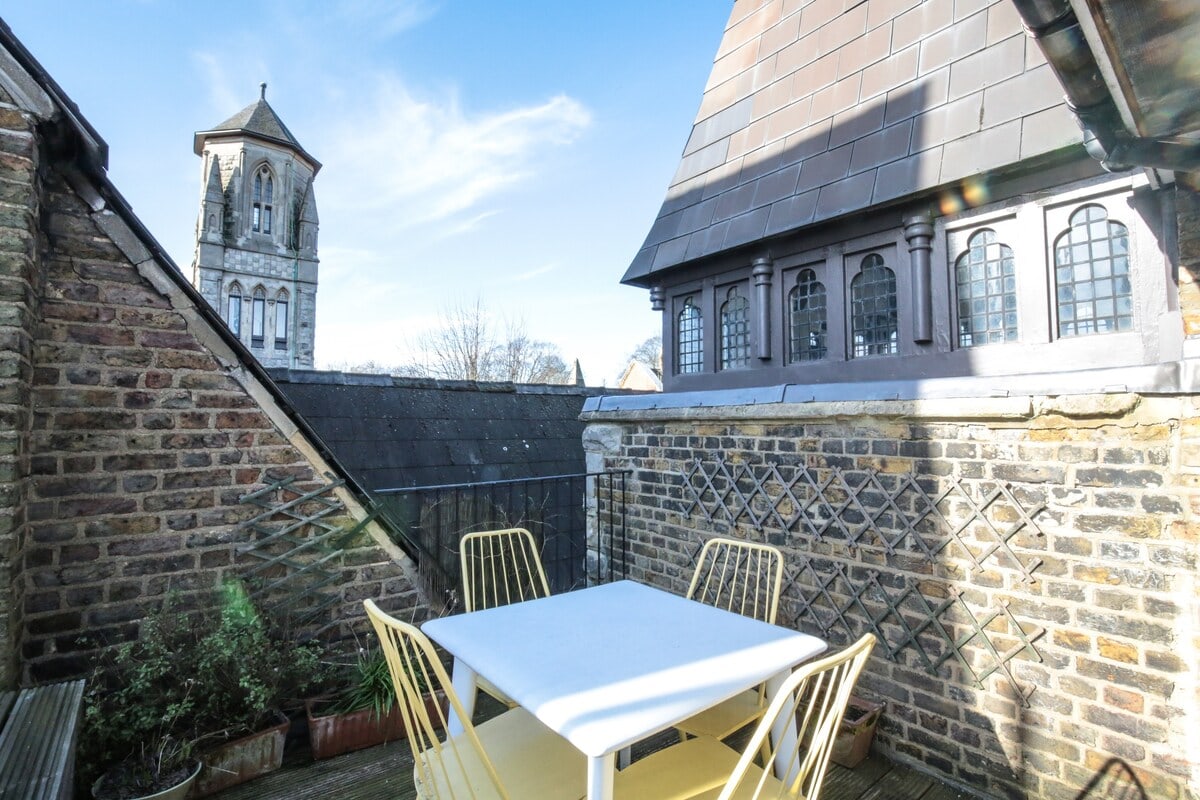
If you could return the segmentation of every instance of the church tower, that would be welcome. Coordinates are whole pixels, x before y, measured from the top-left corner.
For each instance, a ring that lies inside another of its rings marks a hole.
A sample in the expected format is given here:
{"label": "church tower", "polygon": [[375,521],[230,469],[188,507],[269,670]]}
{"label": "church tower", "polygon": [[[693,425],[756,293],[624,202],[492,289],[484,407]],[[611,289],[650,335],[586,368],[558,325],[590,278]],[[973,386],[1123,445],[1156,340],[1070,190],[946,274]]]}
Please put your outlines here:
{"label": "church tower", "polygon": [[259,99],[213,129],[195,133],[194,152],[202,158],[202,190],[197,227],[192,282],[232,330],[264,366],[312,369],[314,358],[315,309],[318,278],[317,236],[319,227],[312,181],[322,165],[303,149],[265,99],[265,82]]}

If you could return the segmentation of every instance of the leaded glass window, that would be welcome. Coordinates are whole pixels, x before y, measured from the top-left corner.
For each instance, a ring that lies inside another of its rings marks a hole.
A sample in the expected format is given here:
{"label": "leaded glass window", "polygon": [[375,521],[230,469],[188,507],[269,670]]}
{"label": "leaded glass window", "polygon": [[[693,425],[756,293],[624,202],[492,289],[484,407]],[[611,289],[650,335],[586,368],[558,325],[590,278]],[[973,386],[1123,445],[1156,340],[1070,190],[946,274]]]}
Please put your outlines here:
{"label": "leaded glass window", "polygon": [[824,359],[827,354],[827,294],[824,285],[817,280],[815,271],[806,268],[799,273],[796,284],[789,293],[789,328],[790,334],[789,363]]}
{"label": "leaded glass window", "polygon": [[1106,208],[1090,203],[1075,211],[1070,218],[1070,228],[1058,238],[1054,249],[1056,294],[1059,337],[1067,337],[1132,330],[1133,326],[1132,297],[1128,250],[1128,230],[1125,225],[1109,220]]}
{"label": "leaded glass window", "polygon": [[265,296],[263,290],[260,288],[255,290],[252,302],[251,339],[251,343],[252,347],[264,347],[265,309]]}
{"label": "leaded glass window", "polygon": [[959,255],[955,263],[955,276],[958,313],[959,347],[967,347],[996,343],[1018,341],[1018,322],[1015,266],[1012,248],[998,241],[995,231],[983,228],[969,237],[967,250]]}
{"label": "leaded glass window", "polygon": [[898,343],[897,286],[894,272],[884,265],[883,257],[872,252],[863,259],[860,272],[851,282],[851,312],[853,357],[898,353]]}
{"label": "leaded glass window", "polygon": [[275,350],[286,350],[288,346],[288,310],[289,308],[288,297],[286,293],[281,293],[275,303]]}
{"label": "leaded glass window", "polygon": [[264,166],[255,176],[252,185],[252,231],[271,234],[272,222],[273,198],[273,179],[268,168]]}
{"label": "leaded glass window", "polygon": [[736,286],[729,290],[726,301],[722,305],[720,311],[720,364],[722,370],[744,367],[750,363],[749,303],[746,297],[738,293]]}
{"label": "leaded glass window", "polygon": [[678,315],[676,336],[677,340],[677,372],[681,374],[701,372],[703,367],[702,318],[700,310],[694,305],[692,297],[688,297]]}

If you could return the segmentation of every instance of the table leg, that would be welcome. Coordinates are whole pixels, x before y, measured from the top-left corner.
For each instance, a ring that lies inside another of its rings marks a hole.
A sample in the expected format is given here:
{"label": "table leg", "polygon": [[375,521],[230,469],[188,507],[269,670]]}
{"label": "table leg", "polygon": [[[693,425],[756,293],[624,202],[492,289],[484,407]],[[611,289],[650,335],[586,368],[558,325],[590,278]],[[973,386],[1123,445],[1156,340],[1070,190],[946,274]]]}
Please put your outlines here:
{"label": "table leg", "polygon": [[[468,719],[472,719],[474,713],[477,689],[476,678],[476,672],[462,660],[456,658],[452,670],[452,686],[459,700]],[[447,738],[452,738],[463,733],[464,729],[463,721],[458,719],[453,706],[450,706],[447,724]]]}
{"label": "table leg", "polygon": [[[775,776],[781,780],[785,780],[790,764],[790,755],[794,749],[797,735],[795,717],[788,714],[781,714],[775,720],[772,727],[771,738],[773,744],[780,743],[775,749]],[[775,697],[790,674],[790,670],[785,670],[767,679],[766,685],[766,695],[768,702]]]}
{"label": "table leg", "polygon": [[615,753],[611,752],[599,757],[588,757],[588,785],[587,800],[612,800],[613,796]]}

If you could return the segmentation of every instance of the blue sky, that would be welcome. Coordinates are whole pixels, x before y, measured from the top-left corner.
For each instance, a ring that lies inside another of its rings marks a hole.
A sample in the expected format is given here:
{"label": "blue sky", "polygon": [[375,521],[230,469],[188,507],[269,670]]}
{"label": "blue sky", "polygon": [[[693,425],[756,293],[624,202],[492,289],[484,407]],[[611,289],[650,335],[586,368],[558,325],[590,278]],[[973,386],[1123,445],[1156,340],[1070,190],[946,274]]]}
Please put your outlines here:
{"label": "blue sky", "polygon": [[496,315],[523,321],[530,336],[557,344],[566,360],[580,359],[589,384],[615,383],[632,348],[661,329],[645,291],[618,284],[653,221],[688,136],[732,0],[366,0],[179,3],[165,0],[26,0],[4,10],[4,19],[110,145],[110,176],[184,272],[190,271],[201,162],[191,151],[193,132],[213,127],[256,99],[260,81],[268,82],[267,99],[303,146],[324,164],[315,184],[321,225],[317,336],[317,366],[364,362],[402,363],[422,331],[436,325],[442,308],[480,298]]}

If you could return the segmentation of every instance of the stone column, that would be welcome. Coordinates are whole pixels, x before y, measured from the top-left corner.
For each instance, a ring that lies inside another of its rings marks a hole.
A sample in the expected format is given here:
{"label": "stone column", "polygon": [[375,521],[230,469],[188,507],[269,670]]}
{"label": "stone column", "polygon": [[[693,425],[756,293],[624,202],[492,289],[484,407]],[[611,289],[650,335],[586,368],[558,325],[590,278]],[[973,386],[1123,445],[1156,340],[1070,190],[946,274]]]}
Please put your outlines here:
{"label": "stone column", "polygon": [[752,273],[754,281],[755,302],[756,338],[756,356],[761,360],[771,360],[771,314],[770,291],[773,273],[773,266],[771,260],[765,256],[754,259]]}
{"label": "stone column", "polygon": [[933,329],[931,270],[931,257],[933,228],[929,217],[924,214],[906,218],[904,222],[904,233],[909,246],[912,294],[913,330],[913,338],[916,343],[927,343],[933,340]]}

